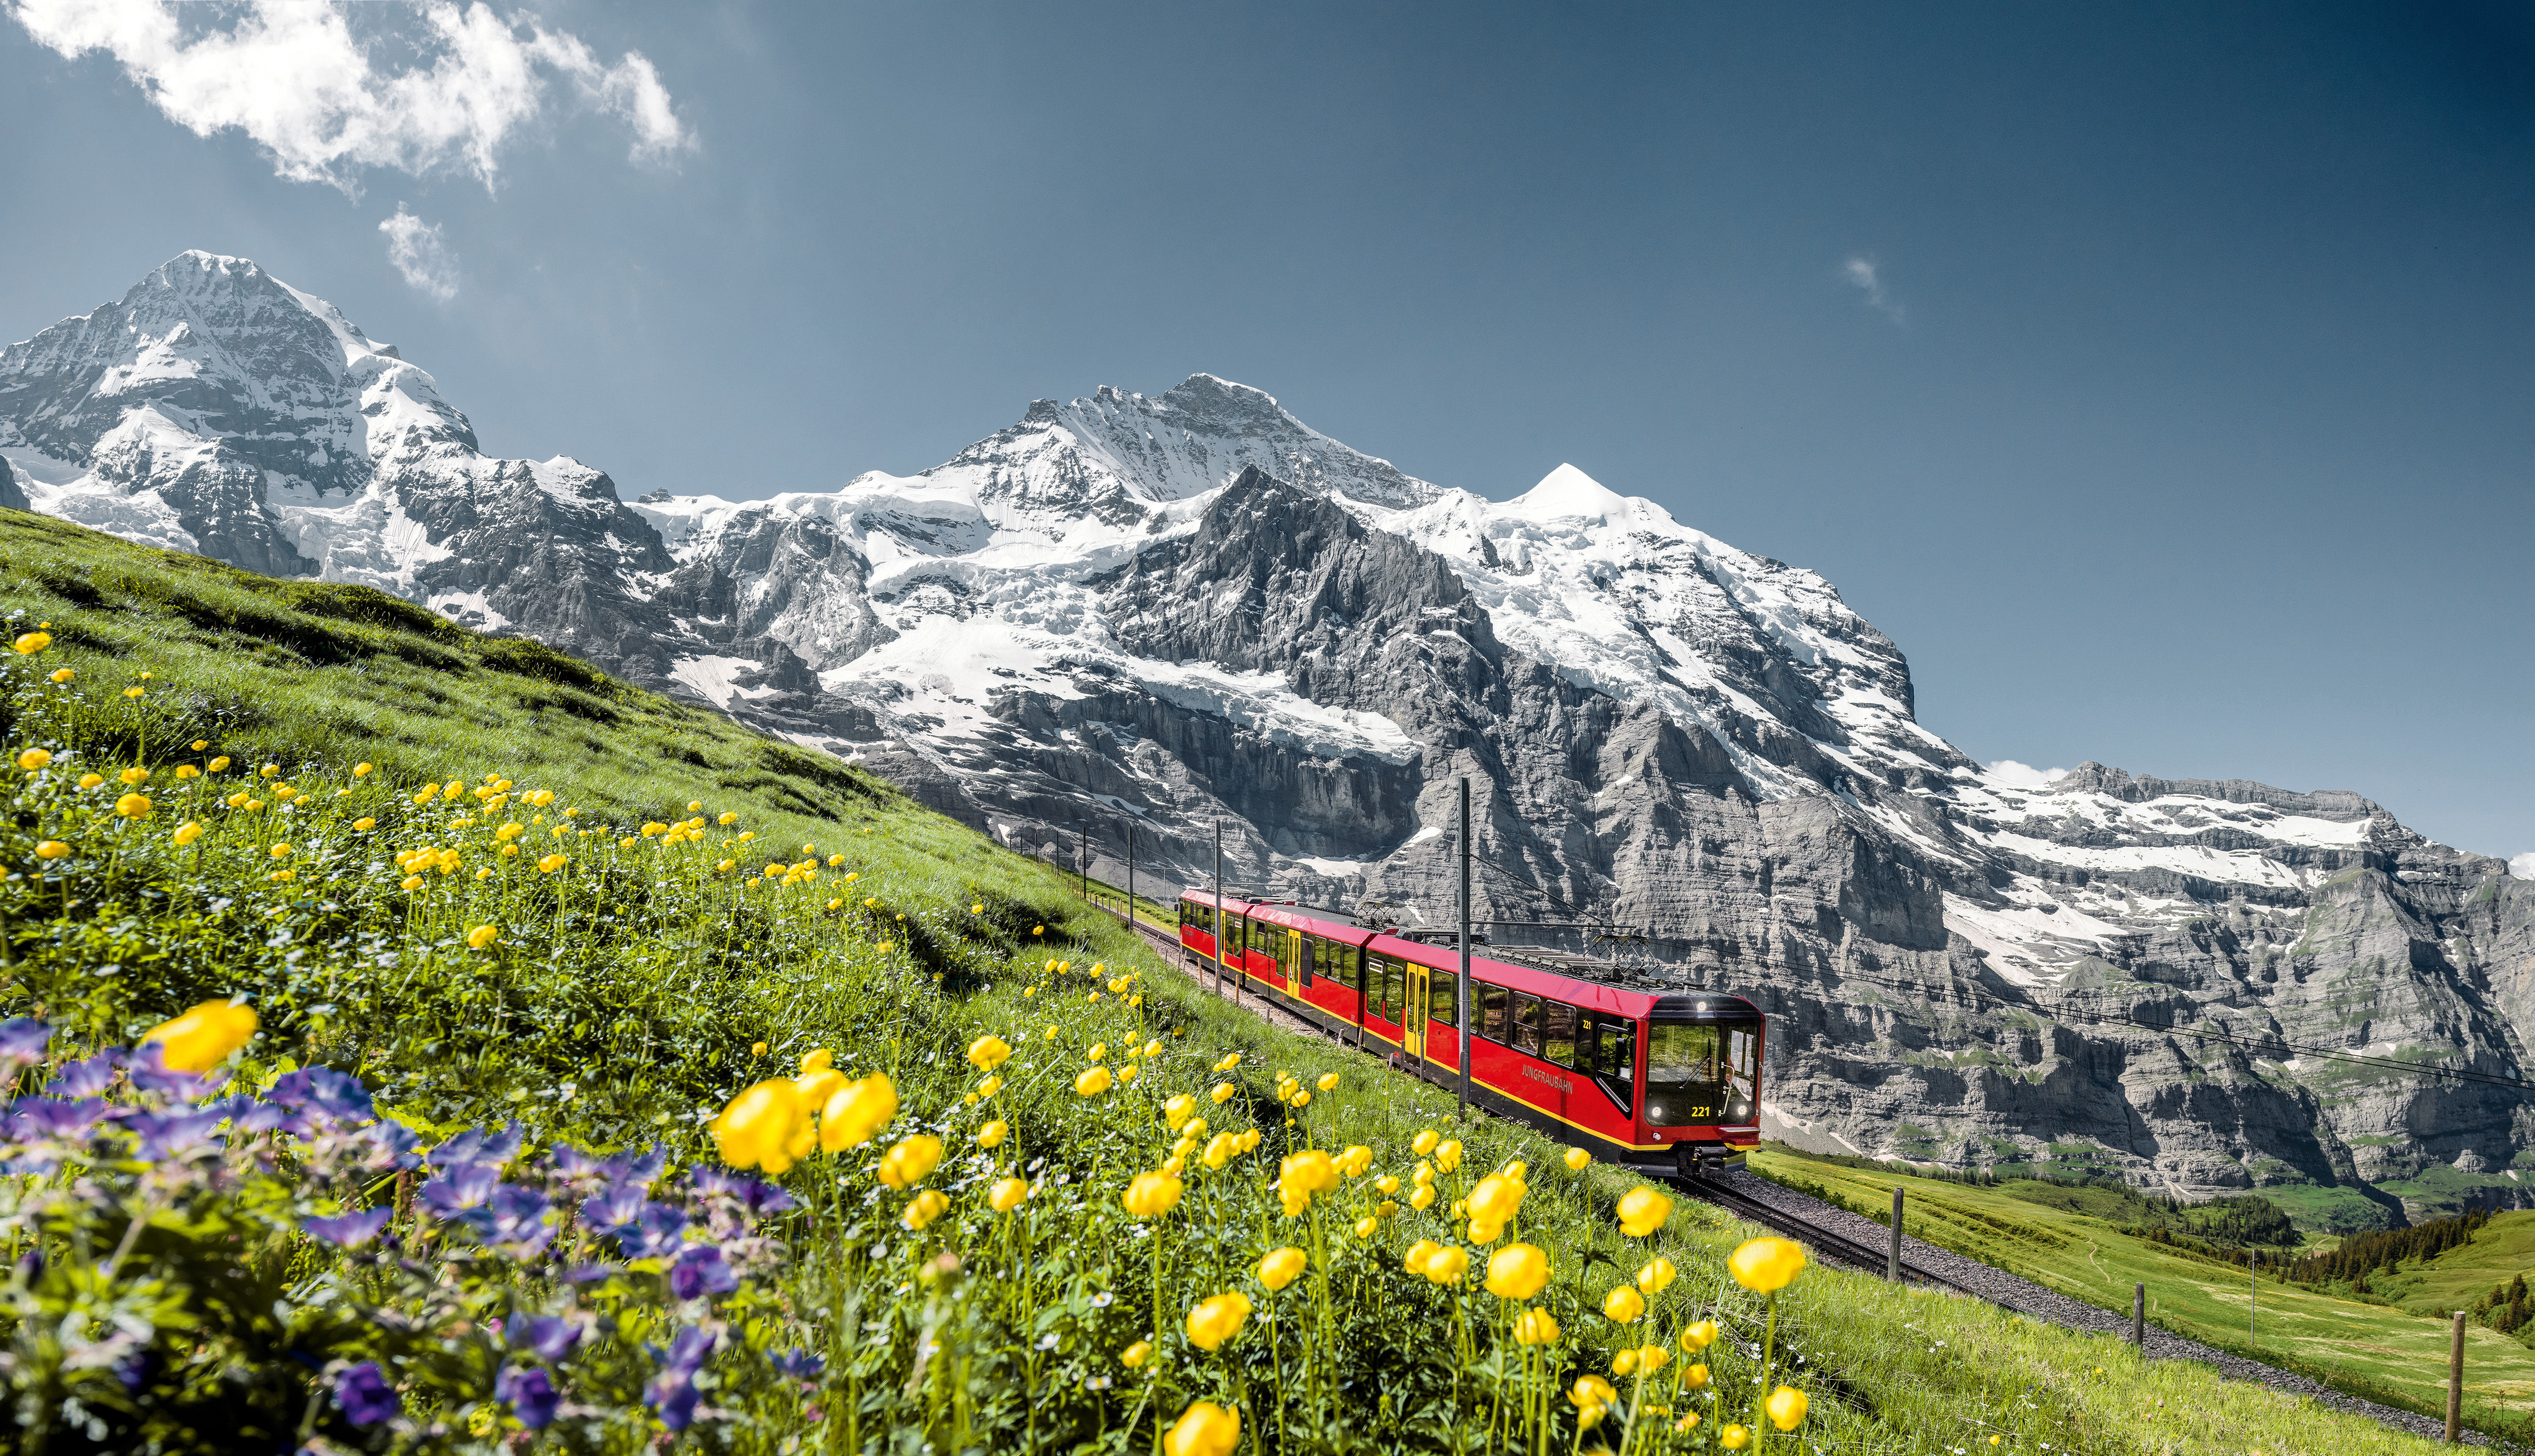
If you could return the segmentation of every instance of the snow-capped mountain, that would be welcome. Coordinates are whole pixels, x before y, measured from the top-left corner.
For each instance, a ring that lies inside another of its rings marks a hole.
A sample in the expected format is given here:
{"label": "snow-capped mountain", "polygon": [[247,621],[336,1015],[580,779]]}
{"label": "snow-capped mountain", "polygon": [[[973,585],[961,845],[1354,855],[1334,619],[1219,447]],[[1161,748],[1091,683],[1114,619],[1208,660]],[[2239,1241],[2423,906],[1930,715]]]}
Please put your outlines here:
{"label": "snow-capped mountain", "polygon": [[1732,548],[1565,465],[1511,502],[1425,482],[1312,430],[1260,391],[1201,374],[1155,397],[1113,391],[1047,402],[930,471],[757,500],[658,495],[621,504],[605,475],[571,460],[491,460],[428,377],[317,301],[235,260],[186,254],[112,303],[0,352],[0,452],[34,509],[262,570],[368,582],[484,627],[533,634],[636,679],[878,768],[928,802],[1029,851],[1068,853],[1086,831],[1101,874],[1120,874],[1130,825],[1146,877],[1202,877],[1220,821],[1232,880],[1322,904],[1384,898],[1410,918],[1448,915],[1453,780],[1479,784],[1482,919],[1613,922],[1641,930],[1650,973],[1748,993],[1773,1010],[1771,1131],[1810,1145],[1979,1165],[2037,1159],[2106,1169],[2176,1190],[2279,1185],[2312,1216],[2363,1223],[2394,1207],[2517,1200],[2517,1161],[2535,1162],[2535,1105],[2513,1090],[2253,1055],[2246,1040],[2273,1038],[2518,1077],[2535,1001],[2535,889],[2497,861],[2429,843],[2357,795],[2136,778],[2093,763],[2040,788],[1982,768],[1917,722],[1907,660],[1818,575]]}

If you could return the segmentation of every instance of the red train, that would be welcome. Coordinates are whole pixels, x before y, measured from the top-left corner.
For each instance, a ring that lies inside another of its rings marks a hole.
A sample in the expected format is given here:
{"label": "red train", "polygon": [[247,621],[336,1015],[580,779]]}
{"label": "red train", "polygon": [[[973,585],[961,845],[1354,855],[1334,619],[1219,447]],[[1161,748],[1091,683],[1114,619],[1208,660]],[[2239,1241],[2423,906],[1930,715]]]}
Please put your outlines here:
{"label": "red train", "polygon": [[[1704,992],[1653,995],[1472,955],[1472,1098],[1485,1108],[1584,1147],[1605,1161],[1680,1176],[1739,1157],[1757,1143],[1764,1019],[1755,1005],[1736,996]],[[1386,1046],[1431,1081],[1457,1086],[1459,1074],[1455,951],[1281,905],[1226,899],[1220,905],[1226,925],[1223,970],[1296,1014],[1358,1046]],[[1214,895],[1193,890],[1181,899],[1181,943],[1201,974],[1211,974],[1216,948]]]}

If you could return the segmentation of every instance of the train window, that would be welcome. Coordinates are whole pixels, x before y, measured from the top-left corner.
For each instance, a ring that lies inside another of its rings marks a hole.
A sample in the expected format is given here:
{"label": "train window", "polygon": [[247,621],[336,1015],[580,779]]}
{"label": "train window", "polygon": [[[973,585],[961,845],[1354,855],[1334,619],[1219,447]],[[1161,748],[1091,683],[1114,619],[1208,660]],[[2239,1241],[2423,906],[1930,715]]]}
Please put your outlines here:
{"label": "train window", "polygon": [[1403,963],[1396,961],[1387,961],[1384,965],[1384,975],[1382,1001],[1384,1019],[1401,1023],[1404,1019],[1406,992],[1406,969]]}
{"label": "train window", "polygon": [[1719,1115],[1728,1123],[1747,1123],[1755,1121],[1754,1097],[1759,1072],[1760,1029],[1758,1022],[1725,1028],[1726,1075],[1722,1108]]}
{"label": "train window", "polygon": [[1316,967],[1316,960],[1326,947],[1326,942],[1315,937],[1306,935],[1302,937],[1299,944],[1295,946],[1297,978],[1302,986],[1308,987],[1312,982]]}
{"label": "train window", "polygon": [[1448,1026],[1456,1025],[1456,984],[1454,978],[1439,972],[1430,977],[1429,985],[1430,995],[1429,1019]]}
{"label": "train window", "polygon": [[1604,1016],[1597,1024],[1596,1071],[1605,1081],[1624,1088],[1631,1087],[1634,1081],[1637,1022]]}
{"label": "train window", "polygon": [[1564,1002],[1544,1001],[1542,1044],[1539,1055],[1556,1063],[1564,1065],[1572,1062],[1577,1049],[1577,1008]]}
{"label": "train window", "polygon": [[1212,913],[1210,909],[1193,904],[1183,905],[1182,919],[1184,924],[1202,932],[1211,933]]}
{"label": "train window", "polygon": [[1649,1026],[1648,1043],[1646,1119],[1651,1123],[1675,1125],[1719,1121],[1719,1026],[1658,1021]]}
{"label": "train window", "polygon": [[1225,957],[1238,964],[1239,953],[1244,943],[1246,935],[1245,922],[1239,915],[1227,912],[1224,918],[1224,924],[1220,939],[1220,949]]}
{"label": "train window", "polygon": [[1508,1041],[1510,1029],[1509,1022],[1510,1001],[1508,988],[1490,983],[1478,983],[1477,990],[1480,1034],[1501,1043]]}
{"label": "train window", "polygon": [[1513,1034],[1510,1044],[1518,1052],[1538,1057],[1541,1050],[1541,1000],[1535,997],[1517,992],[1513,994]]}
{"label": "train window", "polygon": [[1577,1071],[1593,1073],[1596,1051],[1596,1029],[1599,1019],[1594,1013],[1578,1009],[1577,1024],[1574,1058],[1568,1064]]}

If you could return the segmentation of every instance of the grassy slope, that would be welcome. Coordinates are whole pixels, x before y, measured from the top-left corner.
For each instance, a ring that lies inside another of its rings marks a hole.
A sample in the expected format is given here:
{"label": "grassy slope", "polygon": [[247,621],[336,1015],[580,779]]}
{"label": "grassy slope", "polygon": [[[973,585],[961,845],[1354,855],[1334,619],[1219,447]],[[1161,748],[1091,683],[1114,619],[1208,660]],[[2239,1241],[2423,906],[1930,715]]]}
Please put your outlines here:
{"label": "grassy slope", "polygon": [[[2454,1252],[2458,1265],[2401,1274],[2403,1310],[2262,1280],[2256,1338],[2248,1335],[2249,1281],[2244,1271],[2119,1233],[2114,1225],[2086,1212],[2084,1190],[2040,1187],[2041,1202],[2002,1190],[1846,1168],[1773,1146],[1755,1156],[1755,1167],[1790,1183],[1819,1184],[1857,1213],[1886,1210],[1894,1183],[1905,1185],[1907,1233],[2022,1275],[2076,1299],[2127,1314],[2135,1282],[2147,1285],[2151,1319],[2165,1329],[2317,1376],[2356,1393],[2427,1413],[2442,1413],[2448,1325],[2430,1310],[2462,1305],[2535,1259],[2535,1214],[2494,1221],[2495,1237]],[[2535,1389],[2535,1353],[2514,1338],[2477,1327],[2468,1331],[2466,1416],[2479,1428],[2524,1436],[2523,1403]]]}
{"label": "grassy slope", "polygon": [[[474,1015],[464,976],[427,982],[364,1023],[365,971],[352,962],[325,972],[228,934],[205,939],[207,961],[103,977],[69,998],[119,954],[110,940],[17,936],[30,960],[0,1010],[26,1009],[36,979],[55,990],[46,1013],[119,1039],[197,995],[263,986],[269,1030],[255,1055],[364,1061],[401,1110],[444,1124],[524,1111],[542,1134],[631,1140],[665,1125],[690,1156],[702,1148],[693,1118],[753,1074],[747,1045],[762,1037],[783,1055],[823,1040],[897,1066],[909,1107],[957,1107],[967,1074],[951,1053],[987,1028],[1024,1044],[1007,1097],[1020,1148],[1105,1185],[1155,1155],[1085,1113],[1063,1088],[1064,1057],[1032,1046],[1039,1023],[1065,1020],[1068,1043],[1113,1008],[1024,999],[1021,969],[1054,939],[1073,954],[1154,970],[1160,963],[1120,928],[1070,899],[1065,876],[1005,850],[854,772],[597,676],[527,644],[473,637],[374,593],[267,580],[15,513],[0,512],[0,614],[50,622],[58,644],[44,660],[82,673],[76,706],[51,710],[56,745],[161,760],[196,736],[248,763],[269,758],[311,785],[347,784],[351,760],[379,763],[375,792],[496,770],[625,823],[679,813],[690,800],[738,811],[773,844],[845,838],[864,876],[920,925],[966,925],[969,895],[995,893],[998,913],[951,968],[1003,958],[1005,975],[809,985],[747,976],[745,965],[633,964],[581,988],[517,967],[517,985],[588,1003],[556,1011],[532,999],[514,1023]],[[2175,1365],[2137,1370],[2116,1344],[1831,1269],[1816,1269],[1788,1294],[1781,1330],[1817,1396],[1806,1446],[1835,1450],[2401,1451],[2422,1443]],[[1449,1116],[1450,1098],[1320,1041],[1279,1033],[1160,972],[1144,1014],[1186,1045],[1136,1095],[1206,1081],[1201,1062],[1229,1047],[1246,1051],[1254,1067],[1347,1074],[1312,1111],[1396,1168],[1415,1129]],[[1486,1122],[1469,1133],[1474,1166],[1521,1156],[1535,1169],[1522,1233],[1596,1290],[1645,1253],[1611,1229],[1609,1206],[1632,1182],[1603,1167],[1567,1175],[1542,1138]],[[1722,1280],[1722,1255],[1751,1231],[1689,1207],[1662,1237],[1690,1294],[1720,1297],[1730,1321],[1754,1336],[1751,1307]],[[1086,1279],[1118,1278],[1113,1248],[1067,1248]],[[1116,1311],[1092,1348],[1132,1339]],[[1749,1373],[1731,1353],[1716,1354],[1721,1383]],[[137,704],[116,691],[145,670],[154,675]],[[1579,1310],[1569,1322],[1602,1342],[1609,1327]],[[544,1100],[566,1079],[583,1089],[571,1108]],[[11,700],[9,748],[21,747],[24,700]],[[892,1418],[886,1395],[865,1392],[876,1420]],[[1223,1230],[1227,1257],[1238,1257],[1244,1231]],[[301,889],[302,914],[333,890]],[[877,917],[861,934],[903,935]],[[1077,1387],[1051,1405],[1093,1401]],[[241,875],[235,894],[266,893]],[[455,954],[415,941],[411,955]]]}

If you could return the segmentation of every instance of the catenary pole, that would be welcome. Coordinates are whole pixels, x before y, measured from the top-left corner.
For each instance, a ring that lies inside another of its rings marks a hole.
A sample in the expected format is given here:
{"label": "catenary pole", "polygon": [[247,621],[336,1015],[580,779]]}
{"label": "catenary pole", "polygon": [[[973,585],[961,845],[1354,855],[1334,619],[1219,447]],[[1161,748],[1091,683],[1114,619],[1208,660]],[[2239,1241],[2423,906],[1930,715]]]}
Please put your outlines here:
{"label": "catenary pole", "polygon": [[1087,905],[1089,904],[1088,884],[1088,826],[1086,821],[1081,826],[1081,843],[1080,858],[1082,881],[1082,894]]}
{"label": "catenary pole", "polygon": [[1135,880],[1134,834],[1133,820],[1129,819],[1126,824],[1127,897],[1127,921],[1131,930],[1137,926]]}
{"label": "catenary pole", "polygon": [[1471,979],[1471,867],[1472,863],[1470,779],[1465,774],[1458,781],[1458,958],[1455,995],[1456,1018],[1455,1024],[1459,1076],[1457,1118],[1465,1122],[1471,1091],[1471,1025],[1469,991]]}
{"label": "catenary pole", "polygon": [[1213,892],[1212,927],[1214,993],[1220,998],[1223,986],[1223,940],[1225,919],[1223,901],[1221,847],[1221,819],[1217,817],[1214,826]]}

